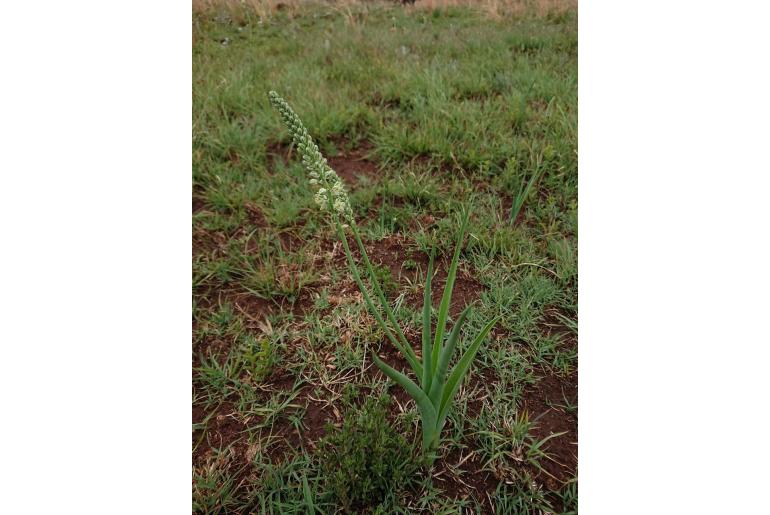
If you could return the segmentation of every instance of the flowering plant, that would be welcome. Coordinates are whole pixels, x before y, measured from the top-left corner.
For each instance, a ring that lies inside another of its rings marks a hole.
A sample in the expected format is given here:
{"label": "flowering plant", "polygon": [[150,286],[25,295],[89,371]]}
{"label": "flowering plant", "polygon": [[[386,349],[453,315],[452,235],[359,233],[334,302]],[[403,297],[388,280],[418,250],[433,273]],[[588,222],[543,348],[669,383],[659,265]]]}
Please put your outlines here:
{"label": "flowering plant", "polygon": [[[403,387],[415,401],[420,414],[423,431],[423,448],[429,464],[434,461],[441,433],[454,397],[482,342],[498,319],[490,320],[477,335],[450,373],[448,369],[449,362],[459,339],[460,331],[471,306],[463,311],[445,341],[445,331],[461,247],[469,218],[469,211],[465,212],[438,312],[435,334],[431,334],[432,305],[431,288],[435,252],[431,253],[425,285],[423,306],[422,359],[418,357],[397,322],[371,264],[358,231],[347,194],[340,178],[328,164],[299,118],[284,99],[271,90],[268,95],[271,103],[280,113],[310,175],[310,183],[316,188],[315,201],[324,210],[329,212],[344,249],[348,266],[369,310],[390,341],[405,357],[418,381],[419,385],[404,374],[394,369],[373,354],[372,359],[385,375]],[[360,253],[370,284],[388,323],[383,319],[361,277],[358,265],[354,259],[347,240],[346,229],[350,230]]]}

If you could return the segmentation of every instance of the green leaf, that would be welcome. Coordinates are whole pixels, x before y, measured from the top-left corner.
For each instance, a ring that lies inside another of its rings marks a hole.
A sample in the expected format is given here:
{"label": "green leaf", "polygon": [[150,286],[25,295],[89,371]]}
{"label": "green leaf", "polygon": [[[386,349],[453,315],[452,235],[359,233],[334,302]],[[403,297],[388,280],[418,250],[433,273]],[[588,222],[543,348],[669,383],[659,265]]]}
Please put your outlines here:
{"label": "green leaf", "polygon": [[462,224],[447,278],[439,310],[435,337],[434,339],[432,353],[432,372],[434,376],[438,366],[439,350],[444,336],[446,321],[448,315],[452,292],[454,285],[461,247],[469,219],[469,211],[465,211]]}
{"label": "green leaf", "polygon": [[428,364],[432,364],[431,351],[431,307],[432,302],[431,291],[431,283],[433,271],[435,252],[435,247],[431,252],[426,279],[424,294],[423,319],[422,346],[422,357],[423,367],[422,386],[425,391],[429,391],[431,387],[431,378],[432,380],[431,370]]}
{"label": "green leaf", "polygon": [[430,432],[435,432],[437,417],[436,410],[425,392],[421,389],[411,380],[402,373],[397,371],[385,363],[372,352],[372,358],[375,364],[382,370],[385,375],[404,388],[411,397],[415,400],[422,419],[424,434],[433,434]]}
{"label": "green leaf", "polygon": [[500,318],[496,317],[486,324],[454,368],[444,388],[439,413],[439,425],[436,427],[442,427],[452,400],[464,376],[467,372],[483,340]]}
{"label": "green leaf", "polygon": [[460,332],[465,319],[471,308],[469,305],[460,315],[450,335],[446,345],[442,350],[440,356],[437,371],[433,378],[429,396],[434,406],[439,406],[439,403],[445,382],[445,377],[451,357],[458,341]]}
{"label": "green leaf", "polygon": [[527,183],[522,182],[519,189],[518,193],[513,201],[510,213],[510,220],[512,224],[517,217],[522,208],[524,203],[530,195],[533,188],[545,171],[541,166],[542,162],[542,155],[538,159],[536,170],[535,170]]}
{"label": "green leaf", "polygon": [[303,474],[302,477],[303,494],[308,514],[312,515],[316,513],[315,507],[313,501],[312,494],[305,474]]}

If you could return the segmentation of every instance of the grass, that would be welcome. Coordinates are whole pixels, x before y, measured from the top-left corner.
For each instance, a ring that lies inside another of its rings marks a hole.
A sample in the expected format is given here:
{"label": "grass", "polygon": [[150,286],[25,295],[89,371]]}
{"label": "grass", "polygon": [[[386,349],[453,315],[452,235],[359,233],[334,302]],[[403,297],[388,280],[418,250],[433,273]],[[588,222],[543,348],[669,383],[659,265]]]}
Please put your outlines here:
{"label": "grass", "polygon": [[[278,89],[301,116],[326,156],[350,165],[353,174],[343,176],[366,248],[409,341],[419,354],[424,278],[431,249],[436,246],[435,306],[446,281],[461,205],[473,202],[474,208],[459,265],[449,318],[453,324],[465,306],[475,303],[465,322],[465,336],[478,333],[488,319],[501,317],[488,342],[481,346],[447,421],[434,467],[399,463],[377,483],[378,501],[358,508],[385,513],[525,513],[577,511],[576,429],[577,411],[577,21],[574,12],[490,14],[456,5],[435,9],[350,3],[346,8],[336,5],[232,14],[226,8],[197,11],[193,18],[193,504],[196,513],[343,513],[346,505],[323,471],[330,458],[328,440],[363,413],[366,398],[394,397],[377,426],[383,431],[376,441],[397,442],[388,455],[399,457],[420,445],[420,428],[414,402],[374,366],[369,355],[374,350],[401,371],[408,366],[370,316],[349,274],[334,232],[314,206],[307,177],[279,117],[271,110],[265,93]],[[517,194],[539,173],[517,216],[511,214]],[[349,488],[353,499],[369,487]],[[415,466],[408,483],[399,475]]]}

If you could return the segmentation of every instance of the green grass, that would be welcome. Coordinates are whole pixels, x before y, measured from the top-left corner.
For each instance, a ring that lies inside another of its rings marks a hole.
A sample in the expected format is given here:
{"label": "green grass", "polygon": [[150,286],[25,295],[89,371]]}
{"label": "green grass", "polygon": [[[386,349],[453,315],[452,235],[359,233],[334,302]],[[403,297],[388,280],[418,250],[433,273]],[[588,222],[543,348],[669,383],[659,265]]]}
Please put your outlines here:
{"label": "green grass", "polygon": [[[435,291],[440,292],[451,260],[460,207],[471,202],[474,207],[460,261],[450,318],[453,323],[466,303],[475,302],[462,333],[476,335],[488,319],[501,317],[487,344],[482,345],[450,412],[434,468],[405,463],[377,484],[378,501],[359,508],[380,513],[492,513],[577,512],[577,473],[566,449],[575,438],[577,409],[577,22],[574,14],[492,20],[470,10],[408,11],[396,6],[367,7],[353,25],[338,11],[317,6],[291,18],[280,11],[272,18],[246,17],[241,24],[213,14],[194,15],[193,76],[193,503],[197,513],[344,513],[345,503],[323,467],[330,462],[329,438],[363,413],[364,399],[388,392],[394,399],[377,425],[392,457],[419,447],[420,427],[414,403],[376,369],[368,355],[375,350],[400,370],[408,369],[368,313],[347,268],[333,229],[314,205],[306,175],[282,123],[268,104],[267,90],[278,90],[299,114],[325,154],[342,158],[361,148],[377,170],[348,183],[351,201],[368,252],[383,280],[396,317],[416,351],[420,350],[422,292],[430,248],[437,246]],[[523,185],[539,172],[540,178],[528,194],[514,225],[511,210]],[[367,485],[349,486],[351,498],[365,498]]]}

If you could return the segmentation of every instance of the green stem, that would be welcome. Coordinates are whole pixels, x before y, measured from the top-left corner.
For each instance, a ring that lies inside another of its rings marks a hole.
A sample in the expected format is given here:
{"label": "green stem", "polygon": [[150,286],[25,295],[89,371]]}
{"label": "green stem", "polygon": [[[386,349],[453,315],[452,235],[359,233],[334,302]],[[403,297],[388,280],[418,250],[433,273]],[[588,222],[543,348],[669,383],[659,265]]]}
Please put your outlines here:
{"label": "green stem", "polygon": [[437,458],[437,453],[440,433],[440,429],[427,425],[423,420],[423,451],[425,456],[426,464],[431,467]]}
{"label": "green stem", "polygon": [[378,280],[375,274],[363,244],[356,226],[352,222],[351,229],[360,252],[361,252],[367,273],[382,307],[389,321],[396,328],[396,334],[409,355],[416,361],[417,357],[396,320],[392,310],[384,295]]}
{"label": "green stem", "polygon": [[355,281],[364,298],[368,308],[395,347],[404,355],[418,377],[422,377],[423,369],[419,362],[407,352],[386,324],[379,312],[375,307],[367,291],[358,271],[357,266],[354,261],[343,229],[338,216],[335,216],[334,219],[338,235],[343,244],[348,264]]}

